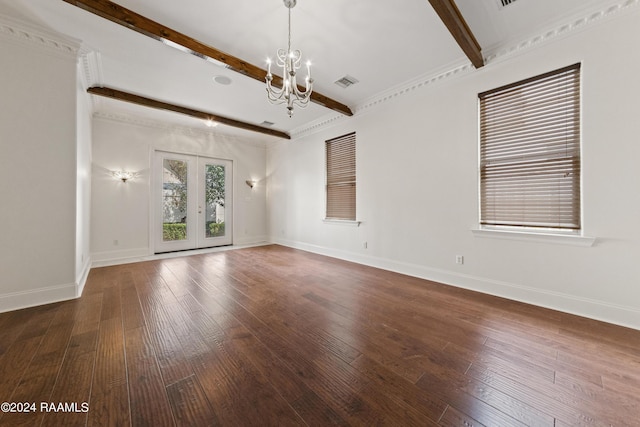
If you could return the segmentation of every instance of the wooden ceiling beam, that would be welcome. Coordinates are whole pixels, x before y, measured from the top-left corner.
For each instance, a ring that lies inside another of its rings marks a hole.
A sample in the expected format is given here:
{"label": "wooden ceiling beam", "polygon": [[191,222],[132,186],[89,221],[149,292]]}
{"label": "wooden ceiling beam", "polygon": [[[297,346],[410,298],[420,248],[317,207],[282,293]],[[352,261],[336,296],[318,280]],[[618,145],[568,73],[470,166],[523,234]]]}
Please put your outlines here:
{"label": "wooden ceiling beam", "polygon": [[482,55],[480,46],[456,5],[454,0],[428,0],[445,25],[471,62],[477,68],[481,68],[484,64],[484,60]]}
{"label": "wooden ceiling beam", "polygon": [[272,129],[266,128],[256,125],[197,110],[169,103],[106,87],[91,87],[87,89],[88,93],[131,103],[157,109],[175,112],[190,116],[198,119],[207,120],[211,120],[218,123],[246,130],[260,133],[286,139],[291,139],[290,135],[284,132]]}
{"label": "wooden ceiling beam", "polygon": [[[265,83],[267,71],[231,55],[225,53],[219,50],[163,25],[108,0],[62,0],[65,2],[95,14],[130,29],[160,41],[169,42],[168,44],[181,50],[207,60],[211,59],[219,63],[225,64],[229,69]],[[311,95],[311,101],[325,107],[349,116],[354,115],[349,107],[335,100],[314,91]],[[282,88],[282,77],[273,75],[273,84]],[[301,86],[301,90],[305,89]]]}

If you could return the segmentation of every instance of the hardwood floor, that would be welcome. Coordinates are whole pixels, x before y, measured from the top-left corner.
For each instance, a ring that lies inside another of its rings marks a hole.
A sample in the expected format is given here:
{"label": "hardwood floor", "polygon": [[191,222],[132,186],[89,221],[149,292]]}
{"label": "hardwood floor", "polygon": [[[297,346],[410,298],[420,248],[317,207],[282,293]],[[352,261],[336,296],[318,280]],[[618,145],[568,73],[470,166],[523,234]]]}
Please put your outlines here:
{"label": "hardwood floor", "polygon": [[[261,247],[93,269],[81,299],[0,314],[0,402],[36,403],[35,413],[0,413],[0,426],[29,426],[159,426],[380,425],[403,426],[640,426],[640,332],[279,246]],[[65,411],[56,406],[69,404]]]}

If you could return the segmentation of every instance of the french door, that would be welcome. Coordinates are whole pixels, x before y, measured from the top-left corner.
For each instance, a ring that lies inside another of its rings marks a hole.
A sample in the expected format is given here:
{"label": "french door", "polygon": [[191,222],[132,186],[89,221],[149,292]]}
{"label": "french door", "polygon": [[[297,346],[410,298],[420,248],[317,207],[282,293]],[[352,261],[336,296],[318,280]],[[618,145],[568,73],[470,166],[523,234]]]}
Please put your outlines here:
{"label": "french door", "polygon": [[232,244],[232,161],[198,156],[156,151],[155,155],[154,200],[154,217],[153,226],[155,253],[167,252],[227,245]]}

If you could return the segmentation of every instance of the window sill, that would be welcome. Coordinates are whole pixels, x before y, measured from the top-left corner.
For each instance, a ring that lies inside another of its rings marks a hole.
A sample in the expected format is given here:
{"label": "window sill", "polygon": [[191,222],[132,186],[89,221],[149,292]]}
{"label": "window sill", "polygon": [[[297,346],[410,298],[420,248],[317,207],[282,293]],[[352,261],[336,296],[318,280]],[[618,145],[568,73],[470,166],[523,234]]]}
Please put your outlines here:
{"label": "window sill", "polygon": [[571,245],[585,247],[592,247],[595,243],[596,237],[587,237],[576,234],[567,234],[547,232],[526,231],[507,229],[479,228],[471,230],[475,237],[486,238],[491,238],[508,240],[527,241],[547,243]]}
{"label": "window sill", "polygon": [[322,222],[327,223],[341,225],[352,226],[359,227],[362,222],[363,221],[351,220],[346,220],[336,219],[326,218],[322,220],[324,221]]}

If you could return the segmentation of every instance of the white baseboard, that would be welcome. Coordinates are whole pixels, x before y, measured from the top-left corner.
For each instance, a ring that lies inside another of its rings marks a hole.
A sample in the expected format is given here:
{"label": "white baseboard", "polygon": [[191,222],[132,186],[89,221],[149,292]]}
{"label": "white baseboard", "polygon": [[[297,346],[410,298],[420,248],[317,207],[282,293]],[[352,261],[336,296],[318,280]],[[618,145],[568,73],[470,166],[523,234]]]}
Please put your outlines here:
{"label": "white baseboard", "polygon": [[[173,258],[208,253],[220,252],[230,250],[239,249],[270,244],[265,240],[255,239],[247,239],[247,243],[239,243],[236,241],[233,245],[173,252],[157,254],[150,253],[148,248],[133,250],[130,251],[130,256],[126,256],[127,251],[109,252],[97,253],[98,257],[93,260],[91,267],[93,268],[147,261],[161,259]],[[104,257],[105,253],[113,257]]]}
{"label": "white baseboard", "polygon": [[77,298],[81,296],[91,268],[91,260],[89,259],[84,263],[75,283],[52,286],[26,291],[8,293],[0,295],[0,313],[48,304]]}
{"label": "white baseboard", "polygon": [[90,267],[99,267],[143,260],[151,254],[151,250],[147,247],[138,248],[114,251],[110,251],[96,252],[91,254],[92,263]]}
{"label": "white baseboard", "polygon": [[381,258],[294,241],[272,238],[271,242],[277,244],[361,264],[399,273],[457,287],[505,298],[601,321],[640,330],[640,309],[628,306],[624,306],[568,294],[535,288],[464,274]]}
{"label": "white baseboard", "polygon": [[86,261],[82,267],[80,274],[76,279],[76,293],[75,297],[79,297],[81,296],[89,274],[92,264],[90,256]]}
{"label": "white baseboard", "polygon": [[233,242],[233,246],[257,245],[261,245],[267,243],[268,237],[264,235],[260,236],[250,236],[238,237],[234,237]]}
{"label": "white baseboard", "polygon": [[75,299],[78,287],[76,283],[70,283],[68,284],[53,286],[25,291],[9,293],[0,295],[0,312],[6,312],[47,304],[73,299]]}

